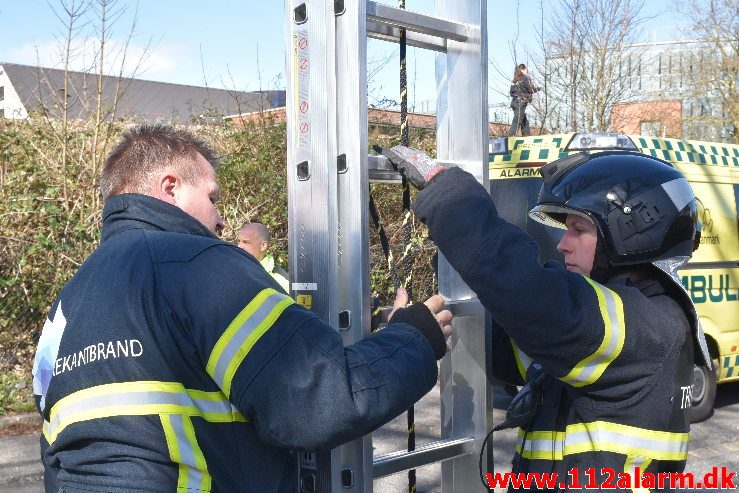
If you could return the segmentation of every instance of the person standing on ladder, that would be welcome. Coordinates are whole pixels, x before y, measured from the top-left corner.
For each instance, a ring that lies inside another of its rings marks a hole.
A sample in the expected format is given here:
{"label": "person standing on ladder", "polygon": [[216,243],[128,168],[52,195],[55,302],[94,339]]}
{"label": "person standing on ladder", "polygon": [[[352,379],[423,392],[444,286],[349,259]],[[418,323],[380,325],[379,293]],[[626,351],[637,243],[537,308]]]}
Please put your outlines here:
{"label": "person standing on ladder", "polygon": [[256,222],[244,224],[239,232],[238,243],[239,247],[253,256],[277,282],[287,294],[290,292],[289,285],[289,275],[283,268],[276,263],[273,255],[268,253],[269,245],[271,238],[269,231],[264,224]]}
{"label": "person standing on ladder", "polygon": [[44,420],[41,450],[46,491],[293,493],[298,472],[295,451],[330,449],[368,433],[394,418],[432,389],[437,380],[437,361],[446,353],[452,313],[441,310],[444,301],[439,295],[404,309],[399,302],[386,328],[344,348],[340,333],[283,293],[253,256],[217,237],[225,225],[216,207],[221,192],[214,172],[219,158],[205,142],[185,130],[159,125],[129,129],[106,159],[100,182],[104,202],[101,242],[53,302],[39,341],[33,368],[33,388],[37,407]]}
{"label": "person standing on ladder", "polygon": [[533,94],[542,89],[534,85],[528,75],[526,64],[519,64],[516,68],[510,89],[511,102],[510,106],[514,113],[509,133],[509,136],[516,136],[520,127],[522,136],[530,136],[530,131],[529,122],[526,113],[526,108],[533,100]]}
{"label": "person standing on ladder", "polygon": [[[636,491],[639,487],[606,482],[625,472],[634,481],[638,473],[683,472],[688,450],[693,363],[710,366],[705,340],[691,300],[675,271],[687,262],[700,240],[695,198],[685,177],[668,163],[636,152],[577,153],[540,168],[544,180],[537,204],[529,213],[530,219],[565,230],[557,248],[564,256],[565,266],[552,261],[539,265],[537,245],[525,231],[501,218],[489,193],[471,174],[460,169],[440,166],[421,152],[399,147],[382,151],[421,190],[412,209],[424,224],[441,252],[492,315],[493,375],[516,385],[526,384],[509,409],[507,422],[495,427],[520,426],[512,473],[554,473],[565,483],[579,473],[577,491],[588,481],[603,487],[603,491]],[[641,488],[657,488],[642,482]]]}

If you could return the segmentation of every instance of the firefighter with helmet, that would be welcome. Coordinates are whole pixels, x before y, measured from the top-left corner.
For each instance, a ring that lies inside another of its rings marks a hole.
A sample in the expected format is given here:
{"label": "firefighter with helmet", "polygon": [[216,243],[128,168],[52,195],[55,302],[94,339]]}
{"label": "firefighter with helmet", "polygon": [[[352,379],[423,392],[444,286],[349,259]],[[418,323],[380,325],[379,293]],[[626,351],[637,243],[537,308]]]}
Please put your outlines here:
{"label": "firefighter with helmet", "polygon": [[627,472],[633,482],[637,473],[681,472],[685,466],[688,449],[693,362],[709,365],[705,341],[692,304],[675,273],[691,256],[700,234],[693,193],[683,175],[667,163],[635,152],[580,153],[553,162],[540,169],[544,179],[537,205],[528,213],[531,219],[565,230],[557,249],[564,254],[565,265],[552,261],[539,265],[537,244],[524,231],[499,217],[493,199],[472,175],[458,168],[444,168],[418,151],[399,147],[382,150],[417,187],[421,189],[413,208],[442,253],[493,316],[493,374],[500,379],[523,387],[528,396],[512,417],[520,427],[512,472],[558,473],[561,482],[571,479],[570,471],[576,470],[583,485],[588,471],[595,471],[594,482],[605,487],[610,477],[616,491],[632,489],[612,478]]}

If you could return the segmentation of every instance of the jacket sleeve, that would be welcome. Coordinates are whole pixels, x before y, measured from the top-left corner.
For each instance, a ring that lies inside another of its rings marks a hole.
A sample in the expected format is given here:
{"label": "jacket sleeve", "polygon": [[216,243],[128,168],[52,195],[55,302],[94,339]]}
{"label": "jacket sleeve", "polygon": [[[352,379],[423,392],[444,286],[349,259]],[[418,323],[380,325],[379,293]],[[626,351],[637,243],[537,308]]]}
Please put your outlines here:
{"label": "jacket sleeve", "polygon": [[516,348],[515,344],[498,324],[493,321],[492,326],[492,338],[491,342],[492,348],[492,376],[503,382],[513,385],[523,385],[525,382],[525,371],[529,363],[528,357]]}
{"label": "jacket sleeve", "polygon": [[560,264],[551,263],[541,266],[538,261],[538,250],[532,238],[522,230],[499,217],[491,197],[472,175],[458,168],[452,168],[441,173],[418,195],[413,211],[428,226],[430,235],[449,261],[520,350],[534,360],[540,363],[554,376],[577,386],[598,385],[598,378],[623,348],[623,314],[618,314],[619,297],[606,288],[578,274],[566,271]]}
{"label": "jacket sleeve", "polygon": [[[397,416],[431,389],[437,380],[437,367],[431,345],[419,331],[406,324],[393,324],[355,344],[344,348],[338,332],[276,289],[267,272],[235,248],[224,245],[211,248],[200,254],[187,271],[197,273],[197,282],[191,281],[188,289],[173,288],[166,294],[173,325],[185,327],[191,336],[199,362],[222,391],[254,426],[262,439],[275,445],[296,449],[317,449],[330,448],[368,433]],[[168,267],[170,276],[177,277],[172,267]]]}

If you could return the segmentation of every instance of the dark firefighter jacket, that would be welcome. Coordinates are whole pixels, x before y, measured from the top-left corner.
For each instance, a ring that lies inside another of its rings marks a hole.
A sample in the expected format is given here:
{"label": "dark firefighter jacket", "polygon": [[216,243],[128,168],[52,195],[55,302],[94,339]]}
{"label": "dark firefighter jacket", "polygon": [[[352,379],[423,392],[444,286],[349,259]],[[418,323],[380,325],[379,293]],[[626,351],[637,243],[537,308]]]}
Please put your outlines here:
{"label": "dark firefighter jacket", "polygon": [[64,288],[52,306],[36,355],[34,389],[45,424],[41,441],[47,491],[62,491],[149,492],[201,491],[258,493],[296,491],[295,450],[330,448],[367,433],[401,413],[432,388],[438,375],[432,346],[419,331],[407,324],[395,324],[345,349],[338,332],[292,301],[251,255],[215,237],[195,219],[175,207],[147,196],[128,194],[115,197],[106,202],[101,244]]}
{"label": "dark firefighter jacket", "polygon": [[540,364],[552,377],[544,385],[543,406],[534,421],[520,429],[512,472],[557,472],[565,481],[571,468],[578,468],[580,485],[586,486],[588,468],[595,468],[597,484],[608,479],[611,472],[601,473],[601,468],[610,468],[615,475],[633,472],[638,465],[642,472],[682,471],[688,455],[690,394],[692,382],[693,345],[688,319],[674,298],[666,293],[669,284],[654,280],[641,282],[636,286],[622,281],[603,286],[554,262],[540,266],[536,244],[524,231],[500,218],[488,193],[470,174],[455,167],[438,175],[418,196],[413,210],[429,228],[431,238],[492,315],[494,328],[494,374],[504,380],[520,385],[531,360]]}

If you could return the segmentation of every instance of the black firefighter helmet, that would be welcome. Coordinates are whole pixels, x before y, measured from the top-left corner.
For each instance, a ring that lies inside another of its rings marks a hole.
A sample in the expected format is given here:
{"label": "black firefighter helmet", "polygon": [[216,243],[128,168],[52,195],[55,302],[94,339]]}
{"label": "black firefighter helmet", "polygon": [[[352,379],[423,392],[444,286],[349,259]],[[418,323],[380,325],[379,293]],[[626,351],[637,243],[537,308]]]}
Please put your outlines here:
{"label": "black firefighter helmet", "polygon": [[682,257],[689,258],[699,243],[700,229],[694,195],[685,177],[667,162],[635,152],[614,151],[594,154],[580,153],[555,161],[540,169],[544,180],[536,206],[529,212],[530,218],[547,225],[563,228],[566,214],[578,214],[595,222],[610,267],[648,263],[669,258]]}

